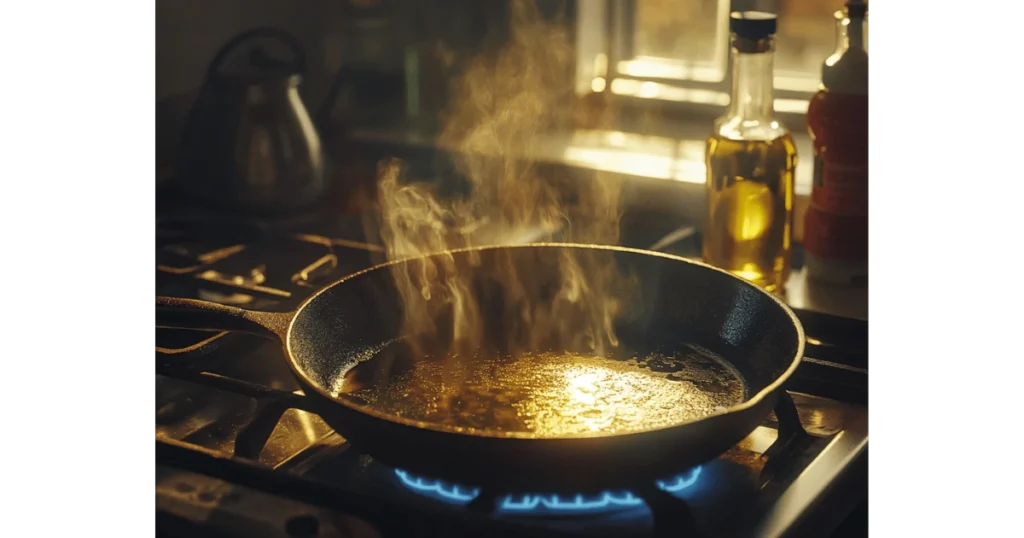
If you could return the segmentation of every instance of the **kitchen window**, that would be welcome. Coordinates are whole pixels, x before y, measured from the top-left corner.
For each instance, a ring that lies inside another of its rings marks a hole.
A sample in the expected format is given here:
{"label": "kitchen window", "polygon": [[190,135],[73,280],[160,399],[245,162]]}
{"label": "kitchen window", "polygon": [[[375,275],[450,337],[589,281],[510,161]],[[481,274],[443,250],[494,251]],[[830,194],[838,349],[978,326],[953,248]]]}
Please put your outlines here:
{"label": "kitchen window", "polygon": [[842,0],[690,0],[683,2],[672,0],[597,0],[578,3],[578,48],[577,93],[609,90],[614,95],[629,99],[650,99],[683,105],[723,107],[729,102],[729,71],[728,15],[731,11],[755,9],[779,14],[775,67],[776,111],[782,114],[805,114],[809,97],[817,90],[822,63],[835,47],[834,12],[842,7]]}

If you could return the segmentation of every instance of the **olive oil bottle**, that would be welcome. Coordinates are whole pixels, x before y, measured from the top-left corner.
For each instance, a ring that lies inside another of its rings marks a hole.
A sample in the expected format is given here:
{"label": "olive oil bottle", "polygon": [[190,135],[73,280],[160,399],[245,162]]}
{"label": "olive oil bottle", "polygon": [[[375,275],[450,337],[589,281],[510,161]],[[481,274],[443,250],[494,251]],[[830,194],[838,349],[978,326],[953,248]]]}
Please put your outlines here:
{"label": "olive oil bottle", "polygon": [[782,291],[790,272],[790,264],[796,148],[789,131],[773,115],[773,62],[776,15],[758,12],[735,12],[730,15],[732,70],[732,87],[730,103],[726,113],[715,121],[713,133],[707,140],[706,153],[708,211],[703,240],[703,256],[706,262],[729,271],[770,291]]}

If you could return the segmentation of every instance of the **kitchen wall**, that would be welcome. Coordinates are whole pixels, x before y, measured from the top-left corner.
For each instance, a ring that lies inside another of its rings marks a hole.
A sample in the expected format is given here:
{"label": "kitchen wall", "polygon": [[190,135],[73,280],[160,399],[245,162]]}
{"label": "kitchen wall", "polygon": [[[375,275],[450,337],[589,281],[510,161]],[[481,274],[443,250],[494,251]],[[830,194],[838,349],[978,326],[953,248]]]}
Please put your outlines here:
{"label": "kitchen wall", "polygon": [[[158,175],[169,173],[175,148],[190,107],[203,80],[208,63],[220,47],[233,36],[249,28],[268,25],[279,27],[295,35],[306,48],[308,71],[299,92],[311,113],[320,106],[337,71],[343,63],[354,70],[336,104],[336,115],[342,117],[364,111],[372,100],[384,101],[383,108],[403,114],[406,103],[405,75],[412,60],[417,62],[418,83],[434,100],[423,114],[433,113],[445,98],[446,81],[455,66],[487,40],[500,40],[507,21],[507,0],[439,0],[428,2],[401,0],[166,0],[156,4],[156,106]],[[538,0],[545,11],[557,11],[567,0]],[[448,69],[437,68],[437,59],[443,57]]]}

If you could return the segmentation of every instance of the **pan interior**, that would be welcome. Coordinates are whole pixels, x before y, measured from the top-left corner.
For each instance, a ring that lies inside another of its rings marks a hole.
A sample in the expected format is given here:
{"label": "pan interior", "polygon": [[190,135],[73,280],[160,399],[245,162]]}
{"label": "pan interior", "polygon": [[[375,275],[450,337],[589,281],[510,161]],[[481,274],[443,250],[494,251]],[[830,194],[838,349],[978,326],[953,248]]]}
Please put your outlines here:
{"label": "pan interior", "polygon": [[[637,251],[615,251],[615,262],[637,282],[634,304],[615,322],[620,344],[605,359],[580,350],[542,348],[510,351],[491,337],[486,350],[423,353],[435,339],[402,335],[401,310],[388,270],[378,268],[332,286],[311,300],[297,315],[289,333],[288,348],[298,371],[323,393],[350,407],[393,421],[436,430],[500,437],[535,438],[591,437],[648,431],[687,423],[712,414],[729,412],[776,382],[798,359],[801,334],[793,316],[770,296],[732,276],[698,264]],[[494,251],[531,250],[531,260],[539,250],[590,247],[538,246],[499,248]],[[477,254],[478,263],[490,263],[486,249]],[[495,317],[492,329],[501,329],[505,320]],[[408,351],[412,345],[421,351],[414,356]],[[492,333],[501,341],[500,330]]]}
{"label": "pan interior", "polygon": [[569,437],[629,433],[667,427],[720,412],[745,400],[748,392],[741,374],[725,360],[701,346],[682,346],[669,352],[631,352],[621,346],[613,358],[556,350],[500,356],[486,349],[472,354],[413,357],[406,340],[386,345],[378,353],[347,371],[336,388],[339,398],[394,416],[424,423],[436,428],[497,434],[516,432],[533,437]]}

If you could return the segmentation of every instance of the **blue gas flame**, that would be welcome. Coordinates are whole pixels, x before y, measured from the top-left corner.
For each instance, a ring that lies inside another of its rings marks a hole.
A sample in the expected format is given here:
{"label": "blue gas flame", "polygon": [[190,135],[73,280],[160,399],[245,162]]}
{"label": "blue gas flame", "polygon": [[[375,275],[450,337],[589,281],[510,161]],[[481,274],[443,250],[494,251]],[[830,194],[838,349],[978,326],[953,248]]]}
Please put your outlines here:
{"label": "blue gas flame", "polygon": [[[613,492],[607,491],[596,495],[518,494],[508,495],[500,501],[499,506],[502,511],[513,512],[534,512],[541,511],[566,512],[584,512],[601,511],[621,507],[633,507],[643,505],[643,500],[629,492]],[[403,484],[414,491],[436,498],[452,502],[467,503],[479,495],[479,488],[472,488],[412,475],[404,470],[396,469],[395,473]],[[656,481],[658,487],[670,493],[678,493],[694,485],[701,474],[701,467],[698,466],[685,473],[676,476],[666,481]]]}

